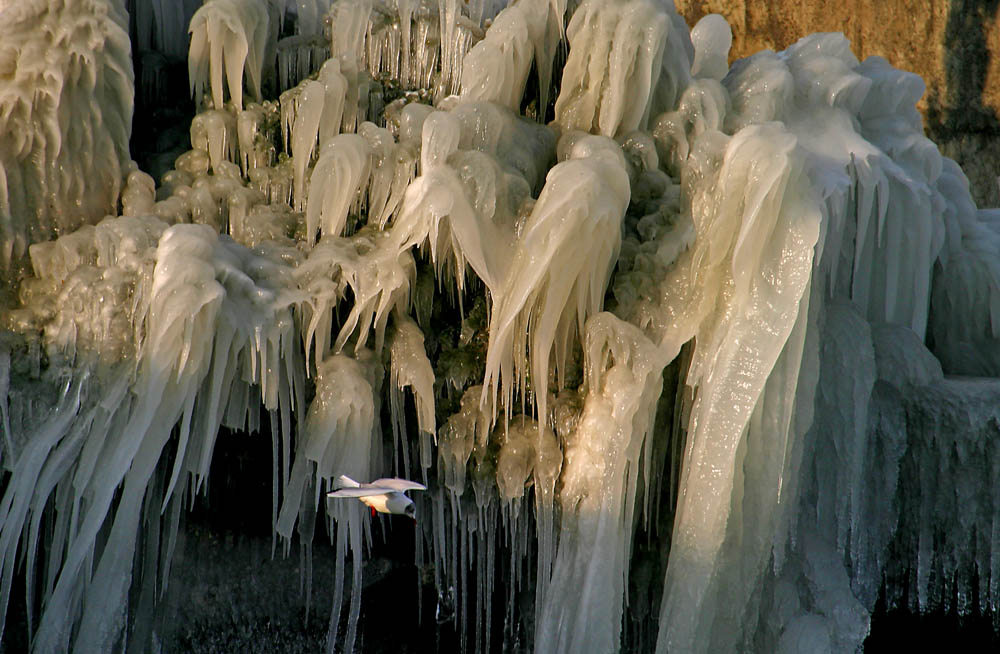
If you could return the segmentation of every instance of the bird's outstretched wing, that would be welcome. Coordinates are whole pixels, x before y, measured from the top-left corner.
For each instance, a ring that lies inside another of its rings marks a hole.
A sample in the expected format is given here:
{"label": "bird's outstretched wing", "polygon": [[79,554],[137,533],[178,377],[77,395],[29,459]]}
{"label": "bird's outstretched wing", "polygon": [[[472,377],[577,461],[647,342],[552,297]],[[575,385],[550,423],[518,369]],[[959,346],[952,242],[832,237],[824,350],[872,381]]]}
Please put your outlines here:
{"label": "bird's outstretched wing", "polygon": [[346,475],[340,475],[336,481],[336,489],[351,488],[356,488],[360,486],[360,484],[351,478]]}
{"label": "bird's outstretched wing", "polygon": [[371,496],[384,495],[396,492],[397,489],[385,486],[364,486],[366,487],[345,488],[327,493],[327,497],[349,497],[358,498]]}
{"label": "bird's outstretched wing", "polygon": [[377,486],[381,488],[387,488],[401,492],[411,490],[426,490],[426,486],[420,483],[400,478],[382,478],[371,482],[371,486]]}

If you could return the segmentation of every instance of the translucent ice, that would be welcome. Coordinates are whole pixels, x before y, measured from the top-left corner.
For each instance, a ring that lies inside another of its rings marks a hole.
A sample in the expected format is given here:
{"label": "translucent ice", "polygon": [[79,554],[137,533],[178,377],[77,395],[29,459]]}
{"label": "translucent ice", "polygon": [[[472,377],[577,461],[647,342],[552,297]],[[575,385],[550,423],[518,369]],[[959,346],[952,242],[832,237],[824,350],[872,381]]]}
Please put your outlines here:
{"label": "translucent ice", "polygon": [[310,243],[315,241],[317,232],[323,235],[340,236],[345,230],[351,208],[356,205],[361,194],[366,187],[371,170],[372,151],[368,143],[362,136],[354,134],[342,134],[324,144],[315,168],[310,179],[309,194],[310,201],[306,210],[306,227]]}
{"label": "translucent ice", "polygon": [[486,37],[471,49],[464,59],[461,85],[463,97],[473,100],[486,100],[496,102],[518,111],[534,53],[529,38],[528,23],[520,5],[514,5],[500,12],[486,33]]}

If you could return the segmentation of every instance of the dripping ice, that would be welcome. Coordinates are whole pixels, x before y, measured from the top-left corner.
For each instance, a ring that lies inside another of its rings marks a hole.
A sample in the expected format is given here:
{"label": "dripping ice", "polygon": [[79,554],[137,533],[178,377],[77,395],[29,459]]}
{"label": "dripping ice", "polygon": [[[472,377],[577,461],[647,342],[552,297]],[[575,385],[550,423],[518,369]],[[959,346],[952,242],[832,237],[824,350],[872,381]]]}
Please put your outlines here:
{"label": "dripping ice", "polygon": [[[206,491],[218,429],[267,430],[273,440],[272,519],[276,556],[333,548],[334,576],[328,647],[355,648],[366,555],[384,531],[353,503],[326,504],[324,494],[341,473],[360,480],[399,474],[429,483],[418,505],[415,562],[431,566],[441,606],[469,651],[527,644],[534,652],[854,651],[864,640],[883,579],[901,566],[911,592],[886,585],[887,601],[921,611],[998,606],[1000,497],[991,491],[1000,455],[993,447],[1000,326],[998,211],[975,207],[963,172],[924,137],[916,106],[924,83],[875,56],[859,63],[842,34],[820,34],[728,64],[731,28],[715,14],[688,29],[669,2],[522,0],[513,4],[449,0],[221,1],[137,4],[135,50],[186,58],[198,113],[190,125],[190,148],[159,181],[140,171],[127,154],[135,84],[123,3],[102,0],[0,4],[1,69],[16,71],[0,83],[0,188],[2,500],[0,504],[0,605],[6,610],[22,564],[35,652],[149,650],[183,510]],[[144,95],[158,93],[155,61],[138,81]],[[504,612],[505,633],[492,633],[493,612]],[[329,542],[314,539],[316,521],[326,524]]]}

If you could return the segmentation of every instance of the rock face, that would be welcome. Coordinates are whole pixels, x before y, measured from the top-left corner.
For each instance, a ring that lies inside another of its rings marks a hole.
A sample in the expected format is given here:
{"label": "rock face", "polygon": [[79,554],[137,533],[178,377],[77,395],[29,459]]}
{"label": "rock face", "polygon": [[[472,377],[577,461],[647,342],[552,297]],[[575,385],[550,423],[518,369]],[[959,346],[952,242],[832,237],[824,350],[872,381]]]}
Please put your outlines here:
{"label": "rock face", "polygon": [[893,66],[921,74],[928,89],[918,106],[925,118],[925,129],[946,155],[957,160],[968,177],[979,206],[1000,206],[1000,187],[997,176],[1000,171],[1000,56],[1000,3],[996,0],[926,0],[922,2],[850,0],[840,3],[817,3],[810,0],[676,0],[677,9],[691,25],[708,13],[722,14],[733,28],[732,60],[766,49],[780,51],[809,33],[827,31],[844,32],[860,60],[872,55],[886,58]]}

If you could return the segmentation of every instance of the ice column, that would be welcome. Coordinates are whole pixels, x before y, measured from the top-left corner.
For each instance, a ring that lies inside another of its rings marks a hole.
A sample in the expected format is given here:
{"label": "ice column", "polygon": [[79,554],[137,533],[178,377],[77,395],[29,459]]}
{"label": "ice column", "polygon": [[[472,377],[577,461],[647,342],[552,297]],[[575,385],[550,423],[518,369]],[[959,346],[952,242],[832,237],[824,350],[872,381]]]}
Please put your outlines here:
{"label": "ice column", "polygon": [[[716,611],[726,607],[714,597],[723,583],[719,572],[740,456],[740,444],[773,368],[793,331],[801,337],[805,329],[795,330],[812,274],[813,250],[819,235],[820,217],[817,201],[802,168],[803,156],[793,136],[776,124],[746,128],[729,139],[721,135],[703,141],[705,150],[693,153],[689,166],[707,165],[717,171],[691,181],[691,206],[697,235],[693,249],[684,254],[662,287],[672,320],[663,333],[663,342],[671,355],[693,335],[697,343],[687,383],[698,388],[691,419],[661,610],[658,651],[708,651]],[[776,423],[787,433],[789,411]],[[798,362],[789,361],[790,375],[797,377]]]}
{"label": "ice column", "polygon": [[648,452],[656,404],[662,389],[663,350],[648,339],[638,328],[607,313],[597,313],[587,321],[585,341],[586,395],[580,420],[565,444],[565,466],[561,474],[562,485],[558,500],[563,512],[551,581],[542,578],[538,583],[548,586],[536,609],[539,615],[534,644],[536,653],[617,652],[631,549],[633,515],[637,500],[640,461]]}

